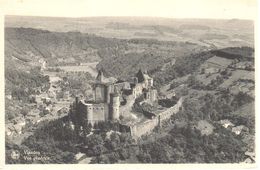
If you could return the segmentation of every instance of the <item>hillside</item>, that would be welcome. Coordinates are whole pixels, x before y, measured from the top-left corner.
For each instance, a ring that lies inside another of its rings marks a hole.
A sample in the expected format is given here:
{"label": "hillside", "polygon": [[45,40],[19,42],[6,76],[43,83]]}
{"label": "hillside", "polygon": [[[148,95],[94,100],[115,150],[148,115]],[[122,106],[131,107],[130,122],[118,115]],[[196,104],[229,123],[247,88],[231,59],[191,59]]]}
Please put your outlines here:
{"label": "hillside", "polygon": [[[236,47],[220,49],[212,49],[195,43],[172,41],[161,41],[154,39],[120,39],[100,37],[95,35],[77,32],[51,32],[46,30],[42,30],[29,28],[5,28],[5,64],[6,76],[11,72],[18,71],[27,75],[32,68],[42,66],[41,60],[45,60],[48,66],[57,66],[72,65],[76,66],[82,63],[99,62],[96,68],[105,70],[105,75],[124,79],[131,76],[140,68],[144,69],[155,78],[155,83],[157,87],[169,83],[173,78],[184,76],[193,72],[206,60],[212,56],[217,55],[231,59],[245,60],[253,60],[253,50],[249,47],[244,47],[240,48]],[[10,75],[6,80],[6,92],[11,93],[14,83]],[[196,29],[202,29],[197,26]]]}
{"label": "hillside", "polygon": [[118,47],[123,43],[119,40],[115,40],[107,38],[98,37],[93,35],[78,33],[80,32],[71,32],[65,33],[51,32],[47,31],[28,28],[5,28],[5,59],[12,57],[20,61],[27,62],[35,62],[41,58],[44,58],[48,63],[52,65],[59,64],[64,64],[80,62],[91,62],[98,61],[105,56],[106,49]]}
{"label": "hillside", "polygon": [[[254,50],[248,42],[250,35],[232,46],[226,40],[235,35],[228,35],[223,26],[216,24],[214,28],[210,25],[216,21],[205,21],[199,24],[190,20],[176,22],[176,28],[170,27],[168,19],[159,21],[160,26],[150,25],[155,22],[151,20],[142,24],[137,22],[124,23],[122,19],[116,22],[108,18],[103,24],[102,19],[95,18],[92,30],[98,25],[97,36],[90,33],[71,31],[71,20],[67,19],[60,20],[67,24],[66,31],[60,32],[61,27],[54,24],[50,28],[55,30],[28,28],[5,28],[5,83],[6,151],[7,163],[76,163],[80,161],[76,155],[82,154],[94,163],[236,163],[243,162],[247,159],[254,162],[246,153],[254,153],[255,117],[254,103],[255,95],[255,81]],[[96,74],[96,68],[103,70],[106,77],[112,76],[121,79],[126,79],[132,76],[141,68],[154,78],[154,85],[158,90],[158,104],[174,103],[177,98],[182,97],[183,102],[177,113],[159,127],[152,130],[151,134],[144,135],[138,140],[133,140],[128,132],[117,133],[118,126],[117,122],[101,122],[93,125],[94,131],[88,126],[81,129],[81,133],[75,133],[67,115],[70,111],[70,106],[76,95],[90,99],[92,90],[91,85]],[[23,160],[14,160],[9,157],[14,149],[21,151],[25,149],[41,151],[51,158],[50,160],[33,161]],[[251,23],[250,21],[230,20],[220,22],[227,24],[227,28],[235,29],[241,23]],[[241,26],[242,35],[247,32],[245,26]],[[40,22],[35,20],[29,23],[35,26]],[[55,23],[57,19],[53,18],[47,22]],[[113,33],[117,39],[108,35]],[[104,24],[108,31],[104,30]],[[18,24],[25,21],[22,19]]]}
{"label": "hillside", "polygon": [[254,25],[253,21],[247,20],[242,20],[234,19],[230,20],[210,19],[177,19],[171,18],[149,17],[94,17],[72,18],[41,17],[23,16],[6,16],[5,23],[6,27],[23,27],[48,30],[54,32],[61,32],[78,31],[84,33],[95,34],[103,37],[112,38],[129,39],[138,38],[151,39],[151,38],[163,41],[171,41],[184,42],[186,41],[210,47],[222,48],[231,46],[230,45],[238,47],[241,46],[248,46],[253,47],[254,43]]}
{"label": "hillside", "polygon": [[[101,61],[97,67],[105,70],[107,76],[125,77],[132,74],[136,69],[143,68],[147,68],[147,70],[154,70],[163,65],[172,61],[173,59],[187,55],[196,51],[207,49],[205,46],[186,42],[174,42],[145,39],[136,39],[126,40],[111,38],[105,38],[84,33],[74,32],[51,32],[46,30],[42,30],[29,28],[5,28],[5,63],[6,71],[16,69],[20,71],[29,71],[31,67],[42,66],[41,60],[47,61],[47,66],[77,65],[81,63],[97,62]],[[14,64],[16,67],[12,67]]]}
{"label": "hillside", "polygon": [[[44,75],[40,68],[43,67],[44,60],[49,70],[58,70],[62,69],[66,72],[77,71],[91,71],[93,77],[95,74],[95,67],[98,62],[97,68],[103,68],[106,76],[112,76],[120,78],[126,78],[134,73],[136,69],[147,68],[148,71],[157,69],[177,58],[197,50],[202,50],[206,48],[197,44],[178,42],[169,42],[147,39],[133,39],[129,40],[110,38],[106,38],[90,34],[77,32],[53,32],[46,30],[27,28],[5,28],[5,93],[7,97],[27,103],[30,101],[31,95],[35,95],[39,90],[48,91],[49,73]],[[58,74],[63,76],[68,77],[72,84],[80,84],[84,90],[89,84],[89,77],[85,75],[86,79],[81,77],[77,78],[72,74]],[[11,113],[14,109],[12,105],[6,105],[7,113]],[[78,90],[70,89],[71,95],[75,95]],[[88,65],[84,66],[84,63],[93,63],[94,67]],[[74,69],[81,64],[83,64],[80,69]],[[62,85],[63,89],[68,89],[67,85]],[[85,88],[84,86],[82,82],[85,82]],[[183,53],[184,49],[187,52]]]}

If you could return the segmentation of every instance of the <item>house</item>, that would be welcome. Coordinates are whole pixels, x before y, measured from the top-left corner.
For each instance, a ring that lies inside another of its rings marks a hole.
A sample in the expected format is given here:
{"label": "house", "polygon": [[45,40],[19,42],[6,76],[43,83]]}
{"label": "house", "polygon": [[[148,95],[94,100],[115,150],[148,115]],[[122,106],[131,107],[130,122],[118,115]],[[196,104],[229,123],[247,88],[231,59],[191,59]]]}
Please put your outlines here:
{"label": "house", "polygon": [[230,125],[230,127],[234,127],[234,124],[228,120],[226,119],[224,120],[220,120],[219,122],[223,127],[228,128]]}
{"label": "house", "polygon": [[241,126],[237,126],[232,128],[232,132],[236,134],[236,135],[240,135],[242,131],[244,131],[248,132],[250,130],[248,128],[243,125],[239,125]]}

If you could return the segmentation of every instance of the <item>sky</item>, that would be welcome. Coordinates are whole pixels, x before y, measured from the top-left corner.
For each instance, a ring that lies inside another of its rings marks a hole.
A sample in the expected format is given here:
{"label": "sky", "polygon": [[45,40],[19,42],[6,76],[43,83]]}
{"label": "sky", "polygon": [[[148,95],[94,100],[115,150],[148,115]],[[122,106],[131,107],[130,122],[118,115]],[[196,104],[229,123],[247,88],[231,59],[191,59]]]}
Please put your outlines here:
{"label": "sky", "polygon": [[216,18],[231,19],[235,18],[244,19],[254,19],[256,16],[256,0],[0,0],[0,7],[5,15],[23,15],[67,17],[80,17],[103,16],[145,16],[158,17],[181,18]]}

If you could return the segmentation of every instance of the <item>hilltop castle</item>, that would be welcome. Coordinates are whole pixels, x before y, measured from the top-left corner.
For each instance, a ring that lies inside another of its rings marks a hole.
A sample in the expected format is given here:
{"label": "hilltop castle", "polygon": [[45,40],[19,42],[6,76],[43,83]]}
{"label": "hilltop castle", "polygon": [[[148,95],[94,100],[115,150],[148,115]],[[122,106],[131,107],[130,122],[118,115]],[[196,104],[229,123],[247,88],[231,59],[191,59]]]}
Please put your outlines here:
{"label": "hilltop castle", "polygon": [[115,121],[119,120],[121,115],[123,117],[131,111],[132,105],[136,98],[142,95],[146,101],[150,102],[154,102],[157,98],[157,90],[153,86],[153,79],[146,73],[141,70],[138,71],[136,75],[129,80],[128,81],[116,80],[112,78],[108,78],[104,77],[103,73],[100,69],[97,76],[93,88],[93,100],[89,100],[85,99],[81,100],[77,97],[72,109],[73,110],[72,117],[77,120],[78,124],[84,125],[85,123],[89,123],[93,124],[101,121],[106,121],[110,120]]}

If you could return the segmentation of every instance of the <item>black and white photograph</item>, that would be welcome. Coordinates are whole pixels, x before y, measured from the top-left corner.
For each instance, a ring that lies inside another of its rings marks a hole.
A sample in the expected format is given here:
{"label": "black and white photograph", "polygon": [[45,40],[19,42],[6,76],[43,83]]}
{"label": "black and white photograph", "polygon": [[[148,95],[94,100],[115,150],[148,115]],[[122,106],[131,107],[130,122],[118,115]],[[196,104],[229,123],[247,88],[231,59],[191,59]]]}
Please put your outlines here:
{"label": "black and white photograph", "polygon": [[[5,164],[224,164],[255,164],[256,146],[255,107],[255,38],[256,22],[254,16],[256,1],[250,0],[239,1],[221,0],[219,17],[207,15],[210,10],[193,11],[194,15],[177,16],[182,9],[165,5],[165,16],[163,7],[149,15],[143,6],[144,15],[140,15],[141,8],[136,7],[137,14],[131,13],[111,15],[104,13],[97,15],[74,15],[67,11],[66,15],[31,15],[12,13],[4,15],[4,81],[4,124]],[[231,15],[232,8],[229,8],[231,1],[237,7],[245,10],[238,15]],[[187,9],[183,8],[184,12],[195,7],[187,6]],[[16,3],[26,3],[26,0]],[[78,10],[72,6],[73,11]],[[196,12],[204,16],[196,15]]]}

